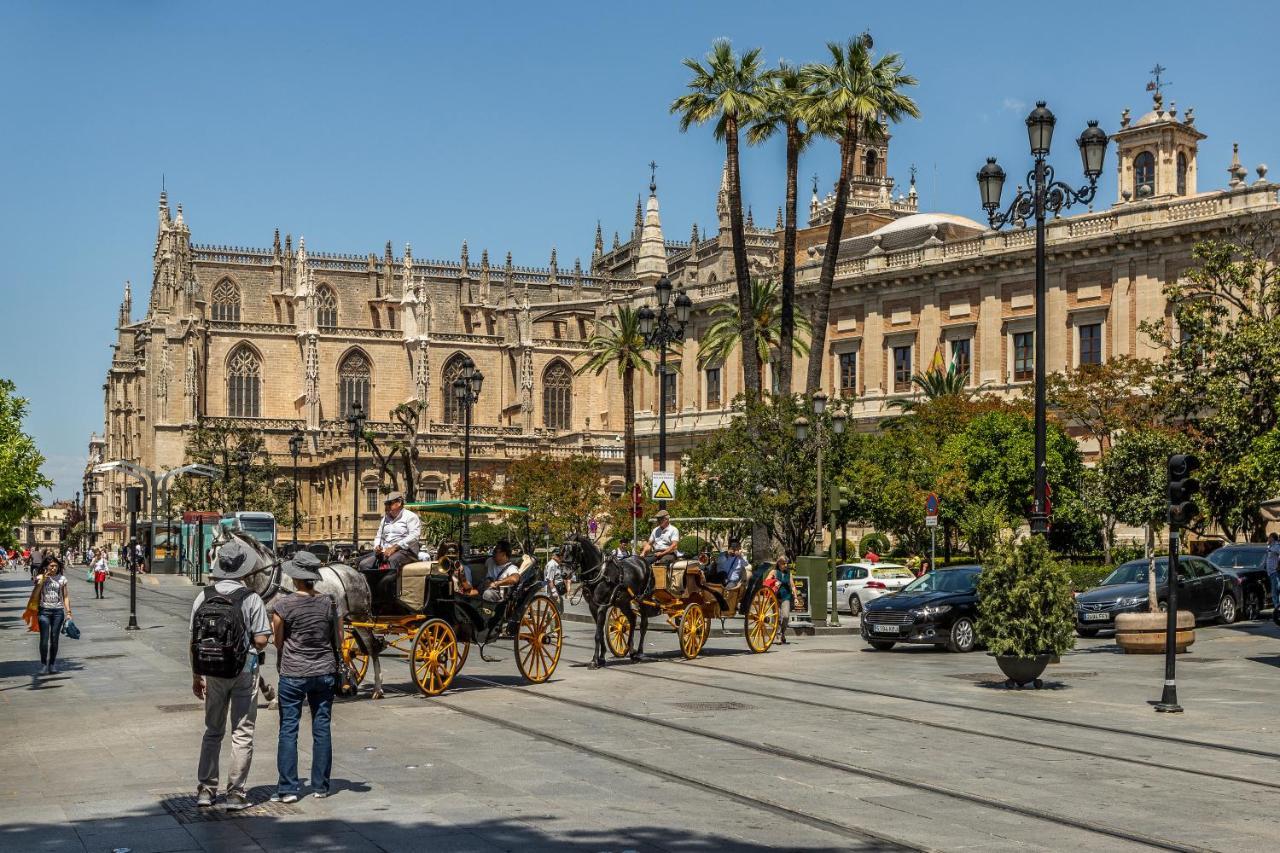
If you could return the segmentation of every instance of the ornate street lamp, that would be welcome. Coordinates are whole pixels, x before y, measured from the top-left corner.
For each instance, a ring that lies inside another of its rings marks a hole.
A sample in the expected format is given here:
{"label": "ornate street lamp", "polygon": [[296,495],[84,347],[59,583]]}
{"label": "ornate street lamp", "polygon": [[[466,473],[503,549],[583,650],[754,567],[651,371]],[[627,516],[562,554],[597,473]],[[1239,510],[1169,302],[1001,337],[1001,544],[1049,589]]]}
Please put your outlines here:
{"label": "ornate street lamp", "polygon": [[[470,482],[470,432],[474,407],[482,390],[484,376],[470,357],[464,357],[461,374],[453,383],[453,391],[456,399],[463,409],[464,421],[463,478],[463,497],[466,502],[471,501]],[[469,513],[465,512],[462,515],[462,532],[460,538],[460,552],[464,557],[469,554]]]}
{"label": "ornate street lamp", "polygon": [[981,203],[994,230],[1010,224],[1024,229],[1028,219],[1035,219],[1035,380],[1035,453],[1034,466],[1035,480],[1030,525],[1033,534],[1046,534],[1049,528],[1046,459],[1046,403],[1045,398],[1046,276],[1045,227],[1046,213],[1057,214],[1073,205],[1090,203],[1096,195],[1097,180],[1101,173],[1108,140],[1106,133],[1092,119],[1077,140],[1088,185],[1077,189],[1055,179],[1053,169],[1047,164],[1056,118],[1041,100],[1026,118],[1029,146],[1035,165],[1027,178],[1028,189],[1021,189],[1004,212],[999,212],[1005,173],[992,156],[977,174]]}
{"label": "ornate street lamp", "polygon": [[[638,324],[647,347],[657,348],[659,352],[659,444],[656,471],[666,472],[666,445],[667,375],[666,358],[669,345],[682,341],[692,308],[693,302],[683,290],[675,295],[673,311],[672,300],[673,286],[669,278],[664,276],[655,285],[658,307],[656,311],[648,306],[642,306],[637,313]],[[659,507],[665,509],[667,501],[659,501]]]}
{"label": "ornate street lamp", "polygon": [[290,435],[288,444],[293,463],[292,524],[293,529],[292,542],[294,552],[297,552],[299,524],[298,512],[299,474],[299,459],[304,440],[304,436],[301,430],[295,426]]}
{"label": "ornate street lamp", "polygon": [[247,449],[241,448],[236,451],[236,463],[241,476],[241,484],[239,508],[241,512],[245,512],[247,499],[247,476],[252,464],[253,454]]}
{"label": "ornate street lamp", "polygon": [[350,412],[346,419],[348,423],[354,447],[353,472],[352,486],[353,490],[353,554],[358,557],[359,553],[359,513],[360,471],[359,452],[365,424],[367,420],[360,400],[354,400],[351,405]]}

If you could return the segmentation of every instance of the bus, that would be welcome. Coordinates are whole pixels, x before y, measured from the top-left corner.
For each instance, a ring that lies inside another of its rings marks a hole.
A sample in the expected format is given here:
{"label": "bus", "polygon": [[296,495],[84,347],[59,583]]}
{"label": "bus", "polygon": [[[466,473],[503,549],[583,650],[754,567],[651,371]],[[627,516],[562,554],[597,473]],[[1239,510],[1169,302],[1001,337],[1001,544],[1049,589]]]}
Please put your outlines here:
{"label": "bus", "polygon": [[271,513],[259,512],[235,512],[224,514],[220,523],[223,528],[229,530],[236,530],[247,533],[255,538],[275,555],[277,543],[277,527],[275,518]]}

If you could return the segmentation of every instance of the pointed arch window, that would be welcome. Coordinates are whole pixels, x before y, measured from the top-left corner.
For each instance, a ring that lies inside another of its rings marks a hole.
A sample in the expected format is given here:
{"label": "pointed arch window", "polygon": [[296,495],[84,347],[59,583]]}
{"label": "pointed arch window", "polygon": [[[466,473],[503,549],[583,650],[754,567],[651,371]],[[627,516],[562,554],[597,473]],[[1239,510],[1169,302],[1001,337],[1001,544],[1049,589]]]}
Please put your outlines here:
{"label": "pointed arch window", "polygon": [[333,290],[327,285],[321,285],[317,291],[316,300],[316,319],[318,328],[325,329],[333,329],[337,327],[337,301]]}
{"label": "pointed arch window", "polygon": [[227,414],[231,417],[260,417],[262,363],[259,357],[248,345],[241,345],[234,350],[228,360],[227,369]]}
{"label": "pointed arch window", "polygon": [[567,430],[571,427],[572,372],[566,363],[560,360],[555,360],[543,372],[543,404],[544,426],[550,429]]}
{"label": "pointed arch window", "polygon": [[215,321],[239,322],[241,302],[239,288],[230,279],[223,279],[214,286],[211,296],[210,318]]}
{"label": "pointed arch window", "polygon": [[1178,195],[1187,195],[1187,181],[1188,161],[1185,152],[1178,152],[1176,159],[1176,191]]}
{"label": "pointed arch window", "polygon": [[874,149],[865,151],[864,164],[864,174],[868,177],[874,177],[877,175],[878,161],[878,153]]}
{"label": "pointed arch window", "polygon": [[458,352],[448,360],[443,368],[441,389],[442,397],[442,419],[445,424],[462,424],[464,419],[463,404],[456,396],[453,385],[454,381],[462,377],[467,357]]}
{"label": "pointed arch window", "polygon": [[356,402],[367,415],[371,412],[370,401],[370,391],[371,369],[370,361],[364,353],[357,350],[349,353],[343,358],[338,367],[339,385],[339,417],[346,417]]}
{"label": "pointed arch window", "polygon": [[1143,151],[1134,160],[1134,192],[1135,198],[1145,198],[1155,194],[1155,157],[1150,151]]}

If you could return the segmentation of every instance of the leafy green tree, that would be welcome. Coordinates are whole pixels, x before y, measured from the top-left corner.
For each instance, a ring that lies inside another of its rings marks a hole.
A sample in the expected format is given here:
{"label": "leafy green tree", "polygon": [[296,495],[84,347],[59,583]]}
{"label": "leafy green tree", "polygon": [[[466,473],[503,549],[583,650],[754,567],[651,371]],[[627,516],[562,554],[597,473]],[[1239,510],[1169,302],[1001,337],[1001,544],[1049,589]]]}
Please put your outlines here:
{"label": "leafy green tree", "polygon": [[425,402],[414,400],[397,405],[389,413],[391,421],[397,425],[394,431],[384,436],[378,436],[371,428],[364,431],[365,444],[377,461],[383,488],[387,491],[403,491],[408,502],[417,501],[418,479],[420,452],[417,441],[420,420],[427,407]]}
{"label": "leafy green tree", "polygon": [[581,455],[554,457],[541,453],[535,453],[510,463],[506,472],[503,498],[506,503],[528,507],[531,526],[536,532],[544,523],[550,527],[553,541],[561,542],[566,534],[585,531],[590,519],[605,514],[608,504],[602,485],[601,464],[597,457]]}
{"label": "leafy green tree", "polygon": [[[177,477],[170,487],[170,504],[173,512],[194,511],[223,512],[240,509],[272,513],[281,529],[292,528],[292,479],[281,472],[269,456],[262,434],[252,430],[202,424],[188,434],[185,456],[186,464],[201,463],[221,469],[223,476],[217,479],[198,477]],[[299,507],[299,524],[304,520]]]}
{"label": "leafy green tree", "polygon": [[[1149,427],[1159,422],[1164,405],[1162,399],[1151,393],[1150,384],[1158,366],[1149,360],[1119,354],[1098,365],[1084,365],[1066,372],[1049,374],[1046,378],[1046,401],[1067,423],[1079,425],[1098,445],[1100,454],[1104,456],[1119,433],[1124,430]],[[1034,389],[1029,386],[1026,393],[1030,396]]]}
{"label": "leafy green tree", "polygon": [[45,460],[32,438],[23,431],[22,422],[27,412],[28,400],[16,395],[16,384],[9,379],[0,379],[0,530],[11,531],[39,505],[39,492],[54,485],[42,472]]}
{"label": "leafy green tree", "polygon": [[597,325],[594,333],[587,342],[588,360],[575,371],[580,374],[589,372],[597,376],[608,370],[614,370],[622,381],[623,397],[625,476],[627,485],[636,484],[635,419],[635,377],[637,372],[648,373],[652,370],[644,354],[646,347],[635,309],[627,306],[618,307],[614,316]]}
{"label": "leafy green tree", "polygon": [[904,72],[904,63],[899,55],[891,53],[877,59],[873,56],[871,36],[865,33],[848,40],[847,44],[828,42],[829,63],[805,66],[801,79],[807,90],[803,100],[810,124],[825,135],[838,139],[840,148],[839,171],[833,208],[812,317],[814,328],[812,355],[808,364],[806,393],[813,394],[821,387],[822,370],[826,353],[826,338],[832,290],[858,147],[861,143],[877,141],[883,137],[882,118],[888,122],[898,122],[904,117],[919,117],[918,105],[902,90],[917,84],[916,78]]}
{"label": "leafy green tree", "polygon": [[996,548],[992,559],[986,562],[978,580],[979,607],[976,629],[990,652],[996,655],[1029,658],[1044,654],[1059,655],[1075,647],[1074,602],[1071,577],[1053,558],[1043,537],[1033,536],[1021,541],[1010,541]]}
{"label": "leafy green tree", "polygon": [[713,120],[714,138],[725,143],[730,228],[740,323],[740,338],[744,343],[741,352],[745,388],[748,397],[758,397],[761,391],[757,364],[758,352],[754,340],[755,329],[751,322],[751,283],[745,242],[739,158],[739,132],[762,108],[760,49],[751,49],[738,56],[727,39],[716,39],[705,59],[705,65],[694,58],[686,58],[683,63],[692,73],[687,92],[672,103],[670,113],[679,114],[681,132]]}
{"label": "leafy green tree", "polygon": [[[757,279],[751,285],[751,318],[758,355],[756,362],[758,372],[757,381],[762,388],[764,367],[773,351],[784,352],[782,345],[783,326],[777,284],[771,280]],[[743,340],[740,333],[742,324],[737,306],[727,302],[714,305],[709,313],[712,320],[700,343],[698,360],[699,368],[704,368],[710,363],[726,361],[730,353]],[[806,317],[794,317],[795,328],[790,342],[791,352],[802,356],[808,353],[808,336],[812,329]],[[779,361],[784,364],[791,362],[783,356]]]}

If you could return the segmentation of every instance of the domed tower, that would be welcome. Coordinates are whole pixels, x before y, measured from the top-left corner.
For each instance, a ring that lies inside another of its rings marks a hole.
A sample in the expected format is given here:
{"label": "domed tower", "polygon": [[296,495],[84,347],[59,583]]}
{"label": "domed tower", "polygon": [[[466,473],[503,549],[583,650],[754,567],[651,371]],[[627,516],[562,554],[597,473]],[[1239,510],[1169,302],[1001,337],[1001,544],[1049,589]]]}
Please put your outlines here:
{"label": "domed tower", "polygon": [[1166,109],[1159,75],[1164,69],[1158,65],[1153,71],[1155,78],[1148,88],[1153,94],[1153,109],[1132,122],[1127,107],[1121,115],[1121,128],[1111,136],[1116,143],[1118,164],[1118,203],[1196,194],[1196,157],[1199,141],[1207,137],[1194,127],[1194,110],[1190,108],[1179,122],[1175,103]]}

